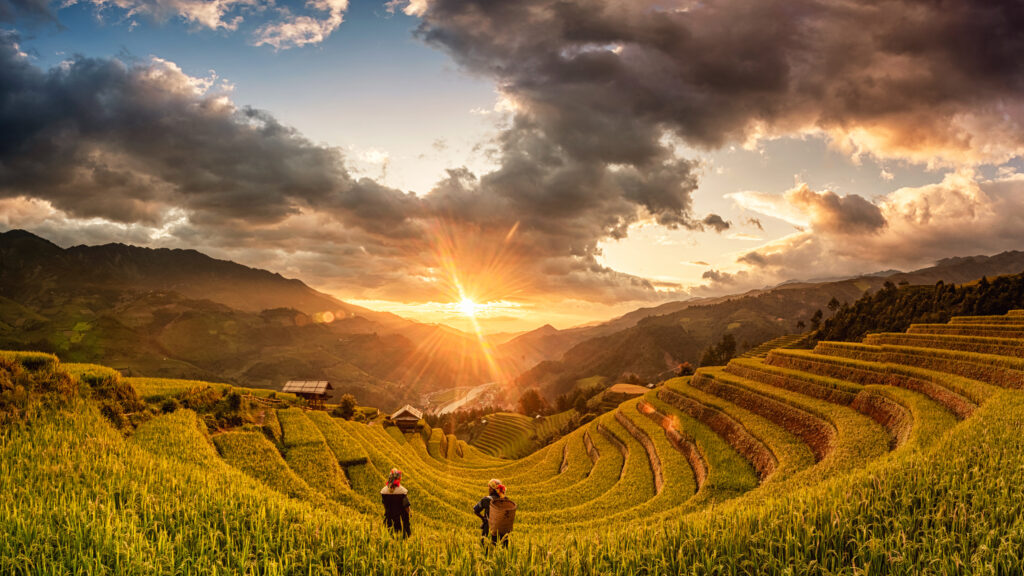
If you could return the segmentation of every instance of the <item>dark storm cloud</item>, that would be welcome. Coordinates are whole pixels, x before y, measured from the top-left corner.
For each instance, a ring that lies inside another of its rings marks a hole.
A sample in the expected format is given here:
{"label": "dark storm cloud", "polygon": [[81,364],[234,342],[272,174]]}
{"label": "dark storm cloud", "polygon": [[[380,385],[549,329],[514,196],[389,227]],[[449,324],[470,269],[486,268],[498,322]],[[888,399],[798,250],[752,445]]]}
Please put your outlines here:
{"label": "dark storm cloud", "polygon": [[171,207],[187,209],[198,223],[238,219],[260,224],[278,222],[305,207],[337,213],[350,223],[372,230],[399,232],[410,213],[411,197],[368,180],[354,180],[345,169],[339,151],[314,145],[267,113],[249,108],[237,109],[218,94],[204,94],[202,85],[170,63],[160,61],[130,66],[117,61],[79,57],[48,71],[39,70],[18,52],[9,36],[0,47],[0,195],[41,197],[73,216],[156,224]]}
{"label": "dark storm cloud", "polygon": [[[835,0],[726,0],[703,2],[584,0],[425,0],[411,4],[408,10],[423,17],[418,36],[446,50],[466,68],[495,78],[504,92],[521,104],[520,114],[529,117],[573,157],[617,163],[644,164],[663,152],[658,140],[664,128],[672,130],[690,144],[713,147],[747,138],[757,130],[775,134],[822,128],[854,149],[923,159],[960,153],[980,158],[1011,154],[1024,144],[1023,111],[1013,105],[1024,85],[1024,3],[1014,0],[978,2],[971,0],[846,2]],[[872,130],[870,141],[858,129]]]}
{"label": "dark storm cloud", "polygon": [[11,22],[17,20],[40,21],[50,21],[54,19],[52,13],[49,8],[47,0],[0,0],[0,22]]}
{"label": "dark storm cloud", "polygon": [[787,192],[785,198],[794,207],[810,216],[812,225],[816,232],[828,234],[865,234],[876,233],[886,226],[886,220],[879,207],[856,194],[840,196],[831,191],[817,192],[811,190],[804,184]]}
{"label": "dark storm cloud", "polygon": [[[512,229],[520,270],[532,290],[600,300],[655,297],[651,283],[599,265],[599,240],[623,235],[646,212],[667,226],[700,226],[689,219],[691,193],[696,186],[692,162],[666,155],[643,167],[628,165],[611,166],[569,155],[542,131],[527,128],[508,134],[502,167],[480,177],[458,168],[423,197],[389,188],[372,179],[352,177],[338,149],[315,145],[265,111],[238,107],[211,87],[211,80],[187,76],[175,64],[160,60],[129,65],[113,60],[78,57],[50,70],[39,70],[16,47],[15,38],[7,35],[0,44],[0,200],[40,199],[72,219],[96,218],[119,223],[135,234],[148,227],[179,241],[216,252],[316,254],[325,263],[303,269],[332,271],[356,284],[409,300],[424,296],[422,278],[435,274],[438,263],[432,260],[431,222],[443,219],[457,242],[470,246],[503,243]],[[89,238],[101,236],[104,225],[89,225]]]}
{"label": "dark storm cloud", "polygon": [[719,233],[729,229],[731,226],[731,222],[726,221],[720,216],[716,214],[710,214],[701,221],[701,223],[704,227],[708,227],[713,229]]}

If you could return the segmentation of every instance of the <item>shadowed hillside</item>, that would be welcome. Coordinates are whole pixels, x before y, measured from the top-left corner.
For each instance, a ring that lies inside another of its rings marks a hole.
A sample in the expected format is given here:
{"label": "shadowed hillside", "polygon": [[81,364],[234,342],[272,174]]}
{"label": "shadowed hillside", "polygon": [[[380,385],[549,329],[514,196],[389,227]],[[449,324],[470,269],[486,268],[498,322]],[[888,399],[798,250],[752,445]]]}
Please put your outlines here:
{"label": "shadowed hillside", "polygon": [[66,361],[102,362],[126,372],[168,377],[215,379],[256,387],[275,387],[290,379],[329,379],[339,388],[336,393],[353,392],[361,401],[386,407],[417,399],[421,392],[458,385],[474,385],[494,379],[475,339],[449,327],[423,324],[351,305],[313,290],[301,282],[187,250],[149,249],[116,245],[64,249],[22,230],[0,234],[0,347],[53,351]]}
{"label": "shadowed hillside", "polygon": [[[545,333],[538,338],[531,333],[513,340],[521,348],[527,348],[531,338],[539,342],[529,349],[554,352],[518,378],[519,387],[539,387],[551,398],[569,391],[580,378],[595,376],[618,379],[627,373],[634,373],[644,380],[657,380],[681,363],[688,362],[696,366],[705,350],[727,334],[732,334],[742,352],[770,339],[814,328],[812,318],[819,309],[826,320],[845,303],[850,303],[889,284],[910,285],[926,284],[928,291],[938,280],[948,284],[972,282],[986,275],[1016,274],[1024,270],[1024,252],[1006,252],[999,255],[944,259],[934,266],[912,272],[865,276],[839,281],[816,283],[790,283],[768,290],[759,290],[736,296],[665,304],[660,307],[641,309],[602,325]],[[860,322],[873,322],[874,315],[860,309],[850,314]],[[1008,307],[982,309],[964,308],[962,313],[1002,313]],[[845,334],[827,333],[828,338],[842,338]],[[890,328],[902,329],[908,322]],[[559,343],[566,350],[559,354]],[[862,333],[851,333],[849,337],[856,337]]]}

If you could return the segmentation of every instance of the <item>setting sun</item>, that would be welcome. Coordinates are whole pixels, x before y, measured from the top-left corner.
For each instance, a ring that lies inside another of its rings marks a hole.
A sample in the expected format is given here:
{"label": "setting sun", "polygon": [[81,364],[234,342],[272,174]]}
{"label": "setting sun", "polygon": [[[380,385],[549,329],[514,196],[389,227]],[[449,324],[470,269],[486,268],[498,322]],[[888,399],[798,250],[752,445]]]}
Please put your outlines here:
{"label": "setting sun", "polygon": [[458,310],[463,315],[471,318],[475,317],[482,305],[475,302],[468,298],[464,298],[456,304]]}

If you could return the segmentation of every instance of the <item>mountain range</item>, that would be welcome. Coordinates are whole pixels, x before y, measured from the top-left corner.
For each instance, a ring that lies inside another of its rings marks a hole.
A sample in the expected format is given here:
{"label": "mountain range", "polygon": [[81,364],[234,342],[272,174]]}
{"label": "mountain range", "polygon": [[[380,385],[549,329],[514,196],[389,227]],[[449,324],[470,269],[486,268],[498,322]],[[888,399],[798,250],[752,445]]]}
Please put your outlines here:
{"label": "mountain range", "polygon": [[563,330],[547,325],[523,334],[503,336],[490,348],[500,367],[496,374],[476,337],[444,325],[422,323],[353,305],[278,274],[210,257],[194,250],[154,249],[115,244],[63,248],[26,231],[15,230],[0,234],[0,347],[53,351],[65,361],[106,363],[128,374],[224,381],[249,386],[274,388],[291,379],[328,379],[339,391],[354,393],[361,403],[389,407],[420,400],[422,394],[506,378],[504,400],[512,404],[524,388],[537,387],[550,398],[568,391],[581,379],[599,375],[614,381],[630,373],[650,381],[682,362],[696,363],[703,351],[726,334],[732,334],[743,350],[782,334],[795,333],[819,309],[829,316],[829,301],[850,302],[888,282],[913,284],[956,283],[1024,270],[1024,252],[943,260],[931,267],[907,273],[882,273],[829,282],[791,282],[772,288],[716,298],[700,298],[642,308],[606,322]]}

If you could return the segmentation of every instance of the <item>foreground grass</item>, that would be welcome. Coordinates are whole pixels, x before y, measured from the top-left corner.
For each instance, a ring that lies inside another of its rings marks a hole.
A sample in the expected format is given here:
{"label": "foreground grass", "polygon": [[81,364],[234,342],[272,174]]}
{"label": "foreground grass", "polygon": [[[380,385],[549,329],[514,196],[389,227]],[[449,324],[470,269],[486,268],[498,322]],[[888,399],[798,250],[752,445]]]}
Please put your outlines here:
{"label": "foreground grass", "polygon": [[374,521],[332,514],[279,494],[220,461],[201,463],[150,453],[109,426],[92,404],[78,400],[44,409],[28,423],[7,427],[0,432],[0,574],[525,574],[1017,574],[1024,560],[1024,393],[1001,390],[970,419],[956,426],[927,449],[894,453],[860,470],[790,494],[757,499],[757,491],[715,509],[652,526],[642,520],[614,529],[568,532],[556,526],[531,526],[517,533],[511,550],[484,554],[468,530],[417,530],[409,541],[392,540]]}

